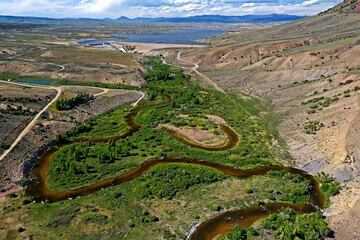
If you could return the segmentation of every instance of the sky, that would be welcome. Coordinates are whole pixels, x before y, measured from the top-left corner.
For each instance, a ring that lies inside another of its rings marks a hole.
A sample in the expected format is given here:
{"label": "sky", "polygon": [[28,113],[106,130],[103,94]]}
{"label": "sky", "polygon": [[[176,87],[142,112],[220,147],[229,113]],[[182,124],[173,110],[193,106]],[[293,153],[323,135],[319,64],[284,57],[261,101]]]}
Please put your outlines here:
{"label": "sky", "polygon": [[65,17],[69,17],[116,18],[122,16],[126,16],[131,18],[138,17],[169,17],[182,16],[205,15],[215,14],[226,15],[268,14],[273,13],[299,15],[313,15],[329,8],[340,2],[342,0],[280,0],[276,1],[266,0],[0,0],[0,15],[30,16],[49,17],[54,17],[58,18]]}

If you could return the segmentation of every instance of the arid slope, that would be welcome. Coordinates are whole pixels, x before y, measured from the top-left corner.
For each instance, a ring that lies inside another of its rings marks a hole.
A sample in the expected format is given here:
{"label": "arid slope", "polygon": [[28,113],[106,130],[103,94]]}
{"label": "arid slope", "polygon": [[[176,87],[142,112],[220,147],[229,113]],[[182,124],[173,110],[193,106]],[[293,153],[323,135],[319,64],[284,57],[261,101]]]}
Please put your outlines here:
{"label": "arid slope", "polygon": [[[328,210],[329,223],[337,232],[338,239],[357,239],[356,222],[351,221],[350,212],[359,212],[359,207],[356,203],[348,206],[348,211],[341,211],[342,202],[346,197],[348,201],[355,202],[359,201],[359,189],[355,183],[356,177],[360,175],[360,161],[359,144],[360,129],[359,112],[360,80],[360,14],[356,13],[358,6],[358,1],[346,1],[340,5],[317,16],[288,24],[246,33],[231,34],[217,39],[211,48],[193,50],[181,54],[184,60],[199,64],[199,71],[211,78],[222,88],[228,91],[245,92],[270,100],[275,105],[281,119],[279,131],[287,143],[294,161],[287,162],[312,173],[323,172],[331,174],[353,190],[353,194],[348,194],[344,191],[334,199],[333,207]],[[345,221],[346,228],[334,228],[337,224]]]}

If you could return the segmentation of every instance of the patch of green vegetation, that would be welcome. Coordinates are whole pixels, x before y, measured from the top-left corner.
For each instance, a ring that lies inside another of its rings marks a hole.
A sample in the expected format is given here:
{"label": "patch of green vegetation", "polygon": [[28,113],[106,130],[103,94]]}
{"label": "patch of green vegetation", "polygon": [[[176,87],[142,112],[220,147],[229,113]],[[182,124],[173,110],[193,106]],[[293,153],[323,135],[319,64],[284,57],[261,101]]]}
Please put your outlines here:
{"label": "patch of green vegetation", "polygon": [[138,87],[121,84],[114,84],[98,82],[82,81],[76,81],[61,79],[57,79],[53,81],[52,85],[57,86],[62,86],[66,85],[73,86],[88,86],[101,88],[114,89],[136,90],[137,90],[141,89]]}
{"label": "patch of green vegetation", "polygon": [[[312,114],[322,110],[329,107],[334,103],[338,101],[339,101],[341,94],[336,94],[338,95],[329,96],[325,96],[315,97],[308,100],[302,102],[301,105],[309,105],[309,109],[307,112],[308,114]],[[350,90],[345,90],[349,92],[345,93],[347,95],[352,91]],[[318,94],[318,91],[316,91],[315,90],[314,95]],[[327,89],[322,90],[325,92],[329,90]],[[356,87],[352,90],[356,92]]]}
{"label": "patch of green vegetation", "polygon": [[103,214],[91,212],[88,212],[84,214],[83,213],[82,217],[85,222],[91,223],[102,224],[106,224],[108,221],[108,216]]}
{"label": "patch of green vegetation", "polygon": [[130,113],[131,109],[128,105],[109,112],[105,113],[98,117],[90,120],[84,123],[77,126],[65,135],[65,138],[71,139],[72,136],[76,136],[76,138],[95,138],[110,137],[114,137],[126,133],[130,128],[126,122],[125,117]]}
{"label": "patch of green vegetation", "polygon": [[284,240],[297,239],[311,240],[316,239],[325,239],[331,233],[321,213],[317,212],[308,214],[297,214],[291,210],[286,210],[278,214],[274,214],[265,219],[261,224],[259,231],[264,235],[266,231],[270,231],[275,238]]}
{"label": "patch of green vegetation", "polygon": [[[262,184],[263,186],[256,187],[251,191],[261,191],[261,189],[264,191],[268,191],[270,195],[270,199],[282,202],[300,204],[304,204],[308,202],[310,198],[311,192],[311,185],[310,181],[306,179],[302,176],[298,174],[291,174],[285,171],[271,171],[266,175],[269,177],[269,181]],[[280,183],[286,183],[286,186],[281,186]],[[276,184],[270,187],[266,184]]]}
{"label": "patch of green vegetation", "polygon": [[316,134],[320,129],[324,127],[324,124],[318,121],[307,121],[304,126],[305,133],[307,134],[316,135]]}
{"label": "patch of green vegetation", "polygon": [[0,72],[0,80],[6,81],[8,80],[12,80],[17,78],[17,75],[13,73],[7,72]]}
{"label": "patch of green vegetation", "polygon": [[226,239],[229,240],[245,240],[250,239],[253,237],[253,233],[254,233],[256,237],[257,231],[253,228],[251,228],[248,230],[243,229],[241,226],[236,226],[232,231],[226,234]]}
{"label": "patch of green vegetation", "polygon": [[307,214],[298,214],[292,210],[288,209],[276,214],[273,214],[268,217],[257,226],[246,229],[239,226],[235,227],[231,232],[227,233],[224,239],[231,240],[269,239],[290,240],[296,239],[309,240],[316,240],[326,239],[326,237],[330,236],[331,232],[326,223],[323,216],[318,212]]}
{"label": "patch of green vegetation", "polygon": [[310,108],[307,113],[310,114],[316,113],[316,109],[317,110],[321,111],[323,108],[327,108],[328,107],[333,103],[338,101],[339,99],[338,95],[330,97],[328,97],[320,96],[322,97],[316,97],[309,100],[305,101],[300,104],[305,105],[312,104],[308,107]]}
{"label": "patch of green vegetation", "polygon": [[317,179],[320,183],[320,189],[325,199],[324,198],[324,203],[325,207],[329,207],[330,205],[330,197],[334,196],[340,193],[341,187],[340,183],[335,180],[334,178],[329,175],[325,173],[319,173],[316,177],[318,178]]}
{"label": "patch of green vegetation", "polygon": [[140,178],[136,180],[138,184],[134,186],[134,195],[141,199],[146,198],[163,198],[170,199],[180,192],[183,192],[192,187],[196,185],[207,184],[222,180],[225,176],[210,169],[202,168],[195,167],[183,164],[175,164],[171,166],[159,166],[154,169],[155,170],[145,174]]}
{"label": "patch of green vegetation", "polygon": [[66,110],[70,110],[79,105],[87,103],[95,98],[94,97],[94,96],[85,93],[81,93],[72,98],[68,98],[62,99],[57,100],[55,106],[57,110],[61,111]]}

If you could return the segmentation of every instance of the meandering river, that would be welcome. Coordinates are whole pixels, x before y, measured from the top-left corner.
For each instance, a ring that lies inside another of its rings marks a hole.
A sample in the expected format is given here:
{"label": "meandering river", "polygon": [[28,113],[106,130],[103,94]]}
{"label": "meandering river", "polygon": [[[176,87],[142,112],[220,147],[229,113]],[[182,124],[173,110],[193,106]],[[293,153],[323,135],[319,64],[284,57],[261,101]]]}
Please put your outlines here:
{"label": "meandering river", "polygon": [[[226,212],[206,222],[200,224],[192,233],[189,239],[212,239],[231,230],[237,225],[247,228],[257,221],[263,219],[273,213],[278,212],[285,208],[290,208],[299,213],[308,213],[316,211],[316,209],[323,208],[324,200],[318,183],[315,178],[304,171],[298,169],[277,165],[258,167],[250,169],[239,169],[210,161],[202,160],[204,161],[182,158],[159,158],[151,159],[140,166],[128,172],[113,178],[101,181],[81,188],[68,191],[56,192],[49,190],[46,184],[46,178],[51,162],[53,153],[67,145],[76,142],[103,142],[125,138],[130,136],[136,132],[141,128],[135,121],[137,114],[151,105],[134,108],[126,118],[126,121],[131,129],[122,135],[102,138],[79,139],[73,142],[59,144],[56,148],[49,151],[39,160],[39,167],[33,169],[32,174],[33,179],[27,189],[27,194],[31,196],[36,201],[56,202],[78,197],[88,195],[107,187],[121,184],[132,180],[151,170],[154,166],[176,163],[182,163],[208,167],[219,171],[229,176],[244,177],[249,177],[259,175],[264,175],[273,170],[278,171],[284,170],[288,172],[301,175],[311,181],[312,191],[309,204],[302,205],[279,203],[266,204],[261,206],[237,210]],[[219,127],[226,135],[228,140],[227,143],[220,147],[214,147],[203,145],[199,145],[170,131],[169,134],[179,141],[192,147],[196,147],[210,151],[218,151],[228,149],[233,147],[238,143],[239,138],[236,132],[230,127],[224,124]]]}

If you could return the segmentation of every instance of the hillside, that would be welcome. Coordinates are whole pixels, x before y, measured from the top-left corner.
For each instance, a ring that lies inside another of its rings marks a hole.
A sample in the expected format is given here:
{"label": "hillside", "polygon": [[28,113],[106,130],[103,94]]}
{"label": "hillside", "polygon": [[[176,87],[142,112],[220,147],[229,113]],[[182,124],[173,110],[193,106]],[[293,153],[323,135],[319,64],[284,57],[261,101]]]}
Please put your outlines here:
{"label": "hillside", "polygon": [[360,1],[358,0],[346,0],[341,3],[333,8],[332,8],[325,12],[326,13],[352,13],[356,12],[356,13],[360,12]]}
{"label": "hillside", "polygon": [[350,189],[342,192],[333,202],[333,207],[326,212],[330,225],[336,232],[337,239],[357,239],[359,221],[353,216],[360,213],[360,198],[355,192],[359,192],[360,158],[359,146],[360,126],[359,104],[360,84],[360,14],[356,13],[359,8],[359,3],[354,1],[347,1],[319,15],[282,25],[250,32],[231,33],[213,40],[211,48],[190,51],[181,53],[183,61],[199,63],[199,71],[215,81],[217,85],[228,91],[245,92],[271,101],[280,117],[279,132],[289,147],[289,151],[293,159],[287,163],[314,173],[325,172],[334,176]]}

